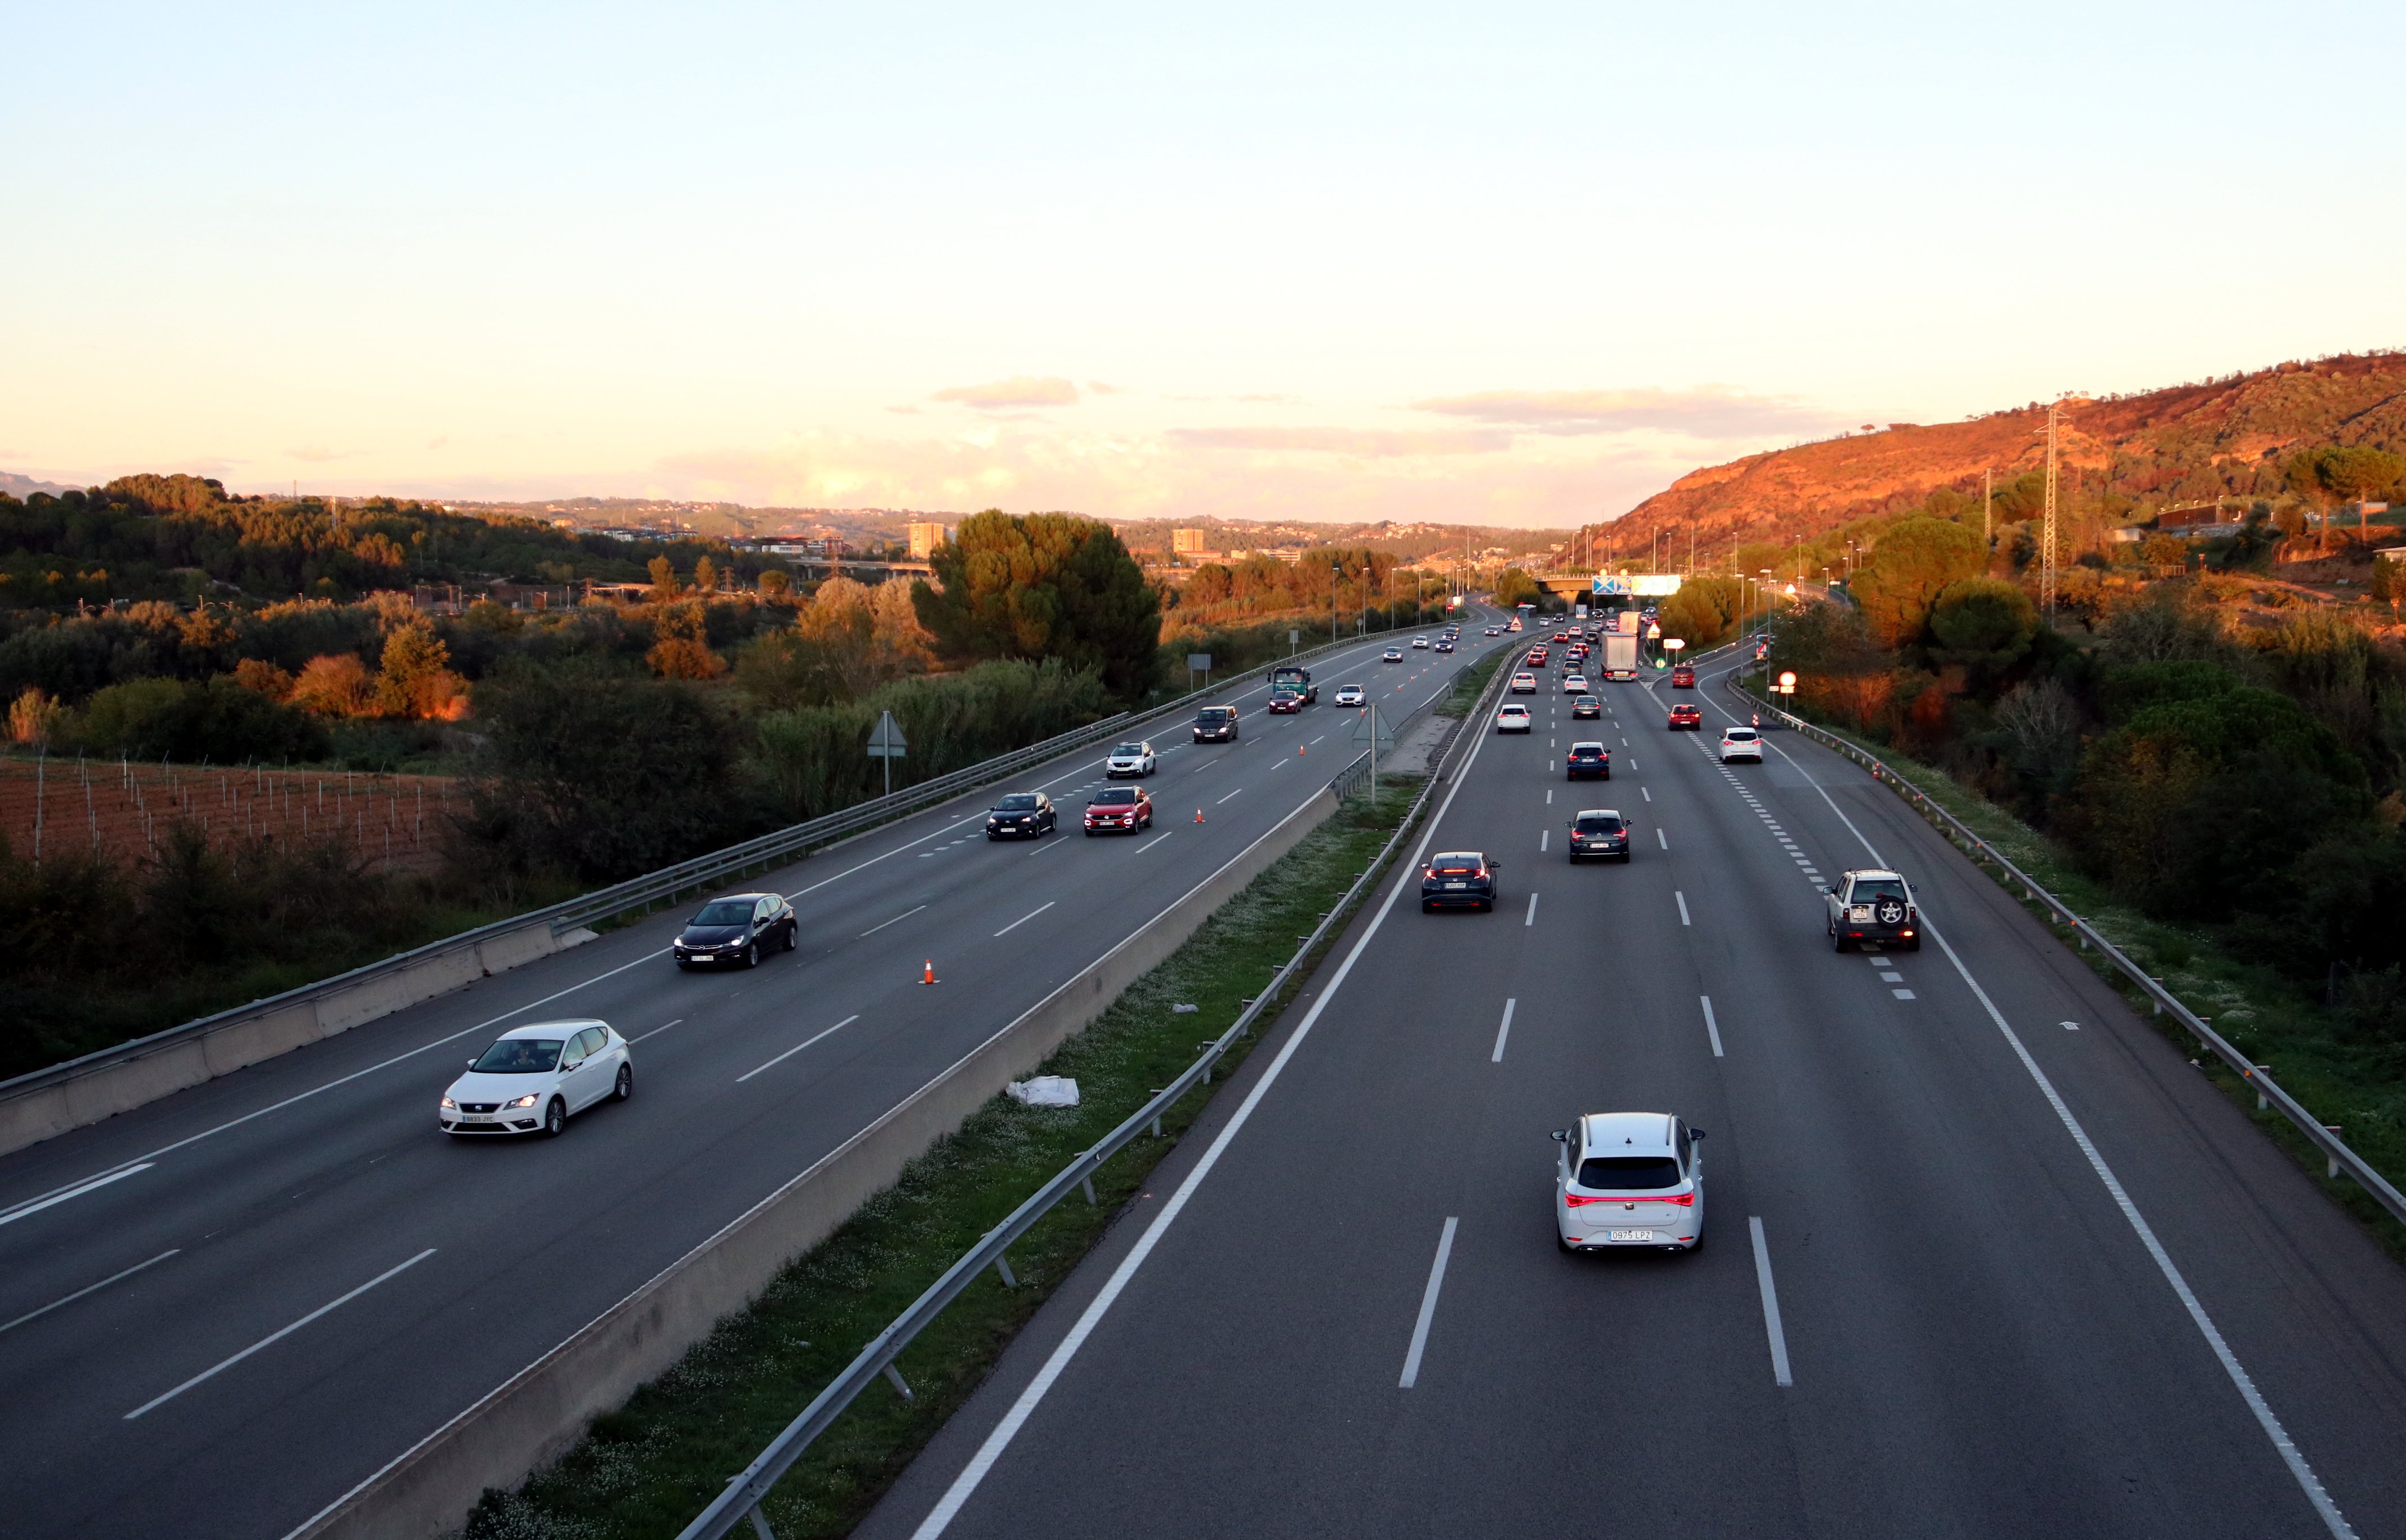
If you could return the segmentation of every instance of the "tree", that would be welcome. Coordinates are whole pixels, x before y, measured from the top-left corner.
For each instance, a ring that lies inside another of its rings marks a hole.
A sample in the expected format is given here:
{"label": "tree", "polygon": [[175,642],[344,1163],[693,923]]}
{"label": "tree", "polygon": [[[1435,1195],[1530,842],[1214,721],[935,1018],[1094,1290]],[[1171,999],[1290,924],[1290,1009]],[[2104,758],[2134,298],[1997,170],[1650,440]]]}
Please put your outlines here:
{"label": "tree", "polygon": [[522,673],[480,685],[479,713],[487,742],[471,831],[503,853],[519,870],[561,871],[587,880],[611,880],[659,868],[708,849],[737,827],[745,810],[733,781],[734,738],[731,724],[691,686],[681,682],[632,680],[604,671],[572,668]]}
{"label": "tree", "polygon": [[465,682],[448,669],[449,655],[446,644],[436,636],[431,623],[420,617],[392,630],[386,639],[377,683],[377,705],[389,716],[432,719],[456,715],[465,701]]}
{"label": "tree", "polygon": [[375,691],[366,667],[355,654],[342,653],[311,657],[293,683],[290,698],[292,703],[318,715],[343,717],[367,715],[373,709]]}
{"label": "tree", "polygon": [[678,589],[672,562],[666,556],[657,556],[648,560],[647,567],[655,601],[664,601],[674,597]]}
{"label": "tree", "polygon": [[1664,637],[1684,639],[1691,653],[1714,646],[1735,630],[1743,586],[1734,578],[1690,578],[1660,605],[1659,617]]}
{"label": "tree", "polygon": [[1882,533],[1870,562],[1851,586],[1858,602],[1876,637],[1891,649],[1921,642],[1936,598],[1950,585],[1980,574],[1986,563],[1978,534],[1965,526],[1931,518],[1906,518]]}
{"label": "tree", "polygon": [[707,615],[704,602],[699,600],[660,607],[656,622],[657,641],[645,657],[655,672],[664,678],[693,680],[713,678],[727,670],[726,660],[710,650],[707,639]]}
{"label": "tree", "polygon": [[2319,478],[2337,501],[2358,503],[2360,541],[2367,537],[2369,519],[2363,504],[2373,494],[2396,485],[2406,473],[2406,458],[2369,446],[2357,445],[2323,450],[2318,464]]}
{"label": "tree", "polygon": [[759,575],[758,587],[763,600],[771,603],[784,602],[789,592],[791,580],[787,572],[772,568],[763,571]]}
{"label": "tree", "polygon": [[1992,670],[2007,668],[2027,655],[2040,625],[2034,603],[2017,585],[1998,579],[1975,576],[1951,584],[1940,593],[1930,613],[1929,628],[1937,644],[1932,653],[1935,661],[1972,665]]}
{"label": "tree", "polygon": [[1521,603],[1529,603],[1542,608],[1547,592],[1528,572],[1518,567],[1506,567],[1498,574],[1493,591],[1495,604],[1508,611]]}
{"label": "tree", "polygon": [[699,558],[696,564],[693,587],[704,596],[714,593],[719,586],[719,575],[716,564],[707,556]]}
{"label": "tree", "polygon": [[29,747],[43,747],[51,742],[64,714],[64,709],[38,686],[29,685],[11,702],[7,715],[7,733],[9,742]]}
{"label": "tree", "polygon": [[914,608],[938,654],[951,660],[1059,658],[1072,670],[1095,669],[1113,695],[1125,700],[1142,697],[1158,675],[1159,598],[1109,525],[1068,514],[1012,516],[992,509],[968,518],[929,558],[938,582],[914,581],[912,591]]}

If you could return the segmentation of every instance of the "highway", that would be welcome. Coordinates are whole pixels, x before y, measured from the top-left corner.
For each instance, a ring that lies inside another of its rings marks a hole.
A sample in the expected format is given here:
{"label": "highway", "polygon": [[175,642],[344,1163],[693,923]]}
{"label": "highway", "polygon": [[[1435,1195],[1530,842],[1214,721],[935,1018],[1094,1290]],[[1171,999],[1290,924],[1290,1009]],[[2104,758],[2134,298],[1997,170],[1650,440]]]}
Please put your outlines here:
{"label": "highway", "polygon": [[[675,970],[664,948],[698,903],[0,1161],[0,1528],[16,1540],[105,1533],[273,1539],[303,1523],[883,1113],[1106,952],[1306,801],[1357,754],[1335,685],[1363,681],[1398,724],[1450,689],[1457,670],[1499,643],[1478,635],[1493,614],[1470,610],[1461,653],[1407,650],[1403,664],[1380,664],[1385,636],[1312,664],[1323,702],[1293,716],[1269,716],[1260,682],[1222,698],[1243,712],[1238,743],[1192,745],[1184,717],[1154,721],[1156,826],[1142,835],[1085,839],[1077,825],[1107,743],[1026,774],[1013,789],[1048,789],[1061,808],[1062,833],[1026,843],[984,840],[984,796],[950,802],[752,883],[790,895],[801,921],[800,949],[728,976]],[[548,1018],[607,1019],[633,1042],[634,1098],[584,1113],[559,1140],[458,1141],[436,1131],[435,1098],[498,1031]]]}
{"label": "highway", "polygon": [[[1550,693],[1529,741],[1485,732],[1417,850],[1482,849],[1504,864],[1496,912],[1421,914],[1410,864],[1331,953],[1309,1010],[1292,1011],[864,1526],[862,1540],[1012,1537],[1642,1534],[2289,1536],[2406,1534],[2406,1274],[2151,1027],[1889,792],[1834,755],[1779,732],[1764,765],[1717,763],[1726,659],[1705,672],[1704,735],[1665,731],[1668,687],[1611,685],[1601,734]],[[1706,1132],[1705,1244],[1691,1254],[1563,1255],[1553,1238],[1551,1130],[1605,1110],[1674,1111]],[[1820,888],[1849,867],[1896,865],[1918,885],[1932,942],[1918,953],[1836,954],[1824,935]],[[1615,805],[1638,825],[1630,864],[1566,864],[1562,836],[1573,810]],[[1599,735],[1617,760],[1610,783],[1564,783],[1561,749]]]}

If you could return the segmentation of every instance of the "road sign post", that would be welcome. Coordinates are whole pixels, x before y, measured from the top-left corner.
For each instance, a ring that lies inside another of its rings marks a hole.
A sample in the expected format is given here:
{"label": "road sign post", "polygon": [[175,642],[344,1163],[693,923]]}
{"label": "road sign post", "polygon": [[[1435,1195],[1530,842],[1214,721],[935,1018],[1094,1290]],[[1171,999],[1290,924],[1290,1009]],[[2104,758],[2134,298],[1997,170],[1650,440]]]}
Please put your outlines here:
{"label": "road sign post", "polygon": [[1378,706],[1372,702],[1365,715],[1357,724],[1352,734],[1352,740],[1356,744],[1366,743],[1370,756],[1370,783],[1371,803],[1374,812],[1377,805],[1377,753],[1382,744],[1392,749],[1394,740],[1380,715]]}
{"label": "road sign post", "polygon": [[1209,653],[1189,653],[1186,659],[1190,673],[1190,692],[1195,686],[1195,675],[1199,671],[1204,677],[1204,682],[1208,685],[1210,672],[1212,667],[1212,655]]}
{"label": "road sign post", "polygon": [[891,765],[893,760],[904,757],[907,745],[904,735],[889,711],[883,711],[870,736],[867,752],[870,756],[884,761],[885,794],[891,795]]}

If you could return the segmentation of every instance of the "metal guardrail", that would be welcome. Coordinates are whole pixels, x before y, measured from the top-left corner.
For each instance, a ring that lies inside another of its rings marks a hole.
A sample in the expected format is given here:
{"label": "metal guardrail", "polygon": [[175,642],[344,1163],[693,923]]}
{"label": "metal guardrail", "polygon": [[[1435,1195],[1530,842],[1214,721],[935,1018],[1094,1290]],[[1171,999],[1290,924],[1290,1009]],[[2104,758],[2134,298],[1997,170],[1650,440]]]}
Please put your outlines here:
{"label": "metal guardrail", "polygon": [[2275,1082],[2267,1066],[2257,1065],[2212,1028],[2211,1018],[2197,1015],[2156,978],[2147,974],[2090,924],[1892,767],[1845,738],[1806,722],[1746,688],[1733,673],[1724,681],[1732,691],[1773,713],[1792,728],[1854,760],[1911,802],[1968,857],[1991,866],[2022,889],[2026,900],[2045,906],[2051,926],[2064,926],[2084,950],[2095,949],[2154,1004],[2156,1014],[2170,1013],[2203,1050],[2209,1051],[2255,1089],[2258,1110],[2276,1109],[2326,1156],[2328,1179],[2346,1174],[2371,1194],[2395,1219],[2406,1223],[2406,1195],[2339,1137],[2338,1125],[2325,1124]]}
{"label": "metal guardrail", "polygon": [[[747,1521],[760,1540],[775,1540],[761,1506],[773,1487],[863,1392],[883,1377],[905,1398],[913,1394],[894,1364],[900,1352],[985,1270],[993,1267],[1007,1287],[1017,1287],[1006,1255],[1011,1246],[1074,1192],[1095,1202],[1091,1178],[1107,1161],[1143,1136],[1160,1137],[1160,1119],[1189,1091],[1209,1081],[1216,1066],[1270,1008],[1324,940],[1349,921],[1354,905],[1372,886],[1418,825],[1442,775],[1429,775],[1388,841],[1258,995],[1193,1064],[1103,1138],[1083,1151],[984,1236],[870,1342],[679,1535],[677,1540],[719,1540]],[[1471,720],[1509,671],[1498,668],[1464,722]],[[1366,752],[1340,772],[1337,780],[1366,770]]]}
{"label": "metal guardrail", "polygon": [[[1253,680],[1250,670],[1135,713],[1124,713],[864,802],[582,896],[442,939],[319,981],[0,1081],[0,1098],[32,1092],[112,1064],[131,1062],[220,1028],[320,999],[545,923],[555,938],[580,925],[658,902],[758,866],[772,866],[812,849],[897,819],[1035,764],[1124,732]],[[1367,640],[1360,635],[1306,648],[1285,661],[1305,661]]]}

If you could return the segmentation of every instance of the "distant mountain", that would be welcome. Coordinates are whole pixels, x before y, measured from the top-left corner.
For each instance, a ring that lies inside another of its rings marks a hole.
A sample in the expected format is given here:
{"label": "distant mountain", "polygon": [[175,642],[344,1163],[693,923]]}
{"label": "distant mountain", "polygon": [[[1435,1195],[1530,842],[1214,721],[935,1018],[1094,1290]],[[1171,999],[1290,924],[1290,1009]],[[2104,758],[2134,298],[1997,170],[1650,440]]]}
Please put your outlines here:
{"label": "distant mountain", "polygon": [[64,485],[33,479],[20,473],[0,472],[0,493],[6,493],[21,500],[36,492],[47,492],[54,495],[71,489]]}
{"label": "distant mountain", "polygon": [[[2282,463],[2298,449],[2336,443],[2406,451],[2406,353],[2385,352],[2302,362],[2131,395],[2068,403],[2059,429],[2059,502],[2090,525],[2139,523],[2161,510],[2211,504],[2215,499],[2273,497],[2283,490]],[[1859,519],[1933,506],[1977,518],[1984,472],[1992,472],[2003,518],[2029,516],[2034,484],[2017,481],[2044,465],[2046,407],[2034,403],[1953,424],[1899,424],[1753,456],[1691,473],[1618,519],[1583,529],[1574,550],[1592,543],[1598,560],[1645,554],[1658,534],[1683,562],[1691,542],[1724,563],[1734,544],[1810,542]]]}

